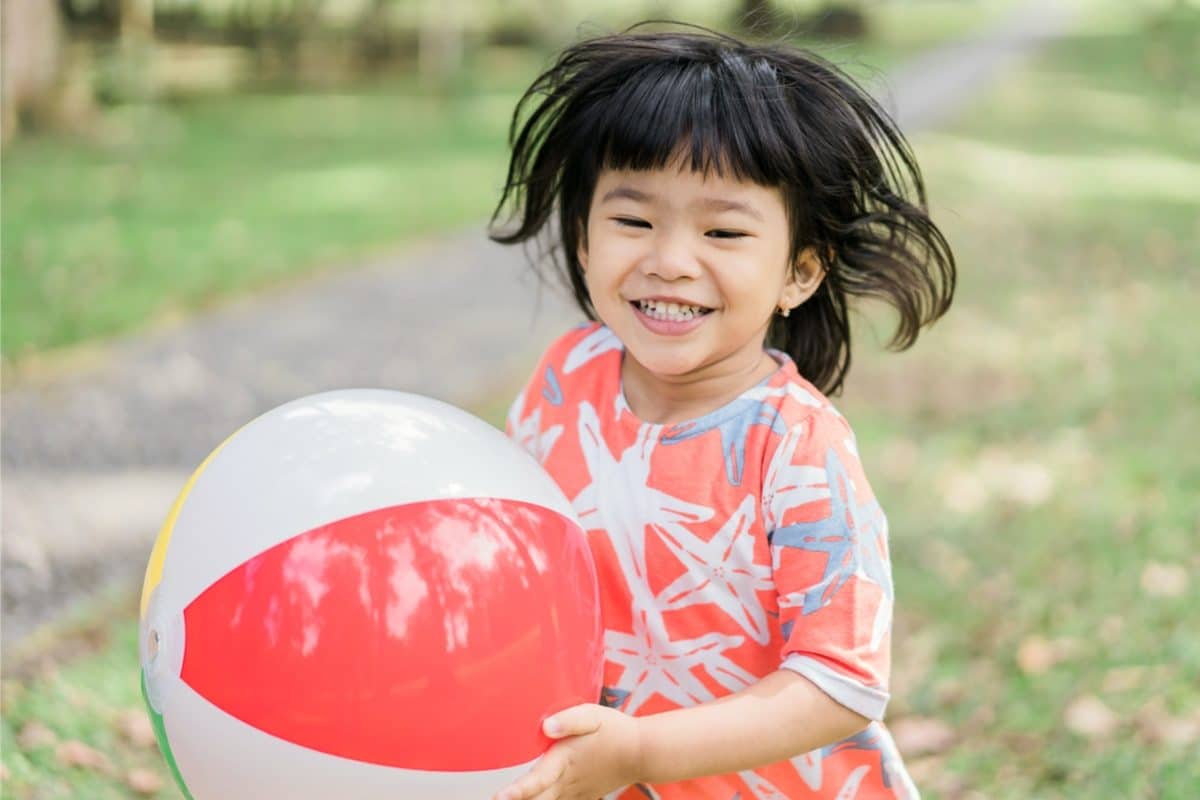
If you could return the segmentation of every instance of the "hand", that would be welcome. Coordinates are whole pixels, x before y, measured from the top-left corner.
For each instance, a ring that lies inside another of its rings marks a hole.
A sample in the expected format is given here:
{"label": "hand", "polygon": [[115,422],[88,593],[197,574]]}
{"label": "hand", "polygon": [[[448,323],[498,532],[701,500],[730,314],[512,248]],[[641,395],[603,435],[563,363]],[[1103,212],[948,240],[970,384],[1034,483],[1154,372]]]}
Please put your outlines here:
{"label": "hand", "polygon": [[548,737],[558,740],[536,763],[530,772],[496,795],[492,800],[594,800],[616,789],[637,781],[640,749],[638,740],[639,730],[637,720],[617,710],[594,704],[582,704],[567,709],[545,720],[543,730]]}

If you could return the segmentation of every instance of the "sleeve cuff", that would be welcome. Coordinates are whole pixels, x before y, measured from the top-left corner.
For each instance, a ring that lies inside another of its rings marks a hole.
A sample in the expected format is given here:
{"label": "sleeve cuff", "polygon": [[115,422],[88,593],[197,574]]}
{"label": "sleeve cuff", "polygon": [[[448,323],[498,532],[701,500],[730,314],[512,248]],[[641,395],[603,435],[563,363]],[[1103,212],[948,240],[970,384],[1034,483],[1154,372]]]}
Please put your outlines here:
{"label": "sleeve cuff", "polygon": [[794,672],[809,680],[838,703],[863,716],[873,720],[882,720],[890,695],[887,691],[868,687],[833,670],[818,660],[801,654],[791,654],[781,663],[781,668]]}

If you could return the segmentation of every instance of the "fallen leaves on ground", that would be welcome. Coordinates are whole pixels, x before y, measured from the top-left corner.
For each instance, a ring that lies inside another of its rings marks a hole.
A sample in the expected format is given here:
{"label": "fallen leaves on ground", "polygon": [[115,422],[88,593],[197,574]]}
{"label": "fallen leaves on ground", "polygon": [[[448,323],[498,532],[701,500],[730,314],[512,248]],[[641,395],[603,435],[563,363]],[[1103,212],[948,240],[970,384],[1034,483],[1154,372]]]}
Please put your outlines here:
{"label": "fallen leaves on ground", "polygon": [[25,724],[18,735],[17,740],[19,747],[26,752],[47,747],[56,743],[58,739],[57,735],[47,726],[42,722],[34,720]]}
{"label": "fallen leaves on ground", "polygon": [[144,768],[136,768],[129,771],[126,775],[126,784],[137,793],[145,795],[153,795],[157,793],[163,788],[164,782],[161,776],[155,771]]}
{"label": "fallen leaves on ground", "polygon": [[906,756],[906,768],[917,787],[923,791],[936,791],[945,798],[960,798],[967,786],[966,779],[948,770],[944,756],[930,755],[909,760]]}
{"label": "fallen leaves on ground", "polygon": [[56,751],[56,758],[63,767],[74,767],[110,775],[115,772],[112,763],[105,754],[86,744],[77,740],[68,740],[60,743]]}
{"label": "fallen leaves on ground", "polygon": [[1141,666],[1125,666],[1111,668],[1105,673],[1101,688],[1106,694],[1115,694],[1130,691],[1141,687],[1145,680],[1146,668]]}
{"label": "fallen leaves on ground", "polygon": [[149,749],[158,746],[153,726],[144,710],[136,708],[122,710],[117,716],[116,725],[123,738],[130,743],[138,747]]}
{"label": "fallen leaves on ground", "polygon": [[888,725],[899,750],[907,757],[916,757],[943,752],[953,744],[956,738],[953,728],[939,719],[927,717],[910,716],[901,718]]}
{"label": "fallen leaves on ground", "polygon": [[974,463],[947,466],[939,481],[944,504],[949,510],[964,514],[977,513],[994,500],[1010,503],[1022,508],[1033,508],[1044,504],[1050,500],[1056,488],[1056,478],[1051,466],[1031,458],[1023,458],[999,448],[993,448],[983,452]]}
{"label": "fallen leaves on ground", "polygon": [[1036,635],[1025,638],[1018,647],[1016,658],[1019,667],[1024,673],[1034,675],[1045,673],[1057,663],[1057,655],[1051,643],[1044,637]]}
{"label": "fallen leaves on ground", "polygon": [[1141,585],[1143,590],[1147,595],[1157,597],[1179,597],[1186,593],[1188,586],[1188,573],[1182,565],[1151,562],[1144,567],[1141,576]]}
{"label": "fallen leaves on ground", "polygon": [[1069,730],[1085,738],[1094,739],[1110,736],[1119,727],[1120,721],[1116,714],[1099,698],[1093,695],[1085,695],[1075,699],[1067,708],[1064,715],[1064,721]]}
{"label": "fallen leaves on ground", "polygon": [[1161,697],[1155,697],[1148,701],[1136,714],[1136,724],[1139,738],[1151,745],[1185,746],[1200,740],[1200,707],[1190,716],[1172,714],[1167,710],[1165,700]]}
{"label": "fallen leaves on ground", "polygon": [[1023,639],[1018,647],[1016,657],[1019,668],[1027,675],[1038,675],[1047,672],[1058,664],[1068,660],[1078,651],[1080,644],[1077,640],[1068,638],[1050,639],[1038,634],[1034,634]]}
{"label": "fallen leaves on ground", "polygon": [[1106,671],[1101,686],[1101,692],[1106,695],[1117,694],[1143,688],[1166,684],[1174,679],[1175,667],[1165,664],[1153,664],[1151,665],[1131,665],[1114,667]]}

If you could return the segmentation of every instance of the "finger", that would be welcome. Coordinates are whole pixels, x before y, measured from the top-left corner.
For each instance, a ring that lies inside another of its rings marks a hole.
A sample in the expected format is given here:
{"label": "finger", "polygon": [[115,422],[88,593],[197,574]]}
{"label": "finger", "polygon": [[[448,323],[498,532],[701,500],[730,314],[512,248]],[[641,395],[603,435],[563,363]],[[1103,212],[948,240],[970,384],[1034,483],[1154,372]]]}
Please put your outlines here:
{"label": "finger", "polygon": [[560,800],[563,796],[561,792],[561,787],[556,784],[553,784],[529,800]]}
{"label": "finger", "polygon": [[601,722],[601,718],[593,704],[581,704],[564,710],[546,719],[543,723],[543,731],[549,738],[560,738],[587,734],[592,733],[599,729]]}
{"label": "finger", "polygon": [[561,775],[565,766],[565,760],[557,753],[552,748],[537,762],[532,770],[513,784],[495,796],[494,800],[530,800],[541,793],[552,787]]}

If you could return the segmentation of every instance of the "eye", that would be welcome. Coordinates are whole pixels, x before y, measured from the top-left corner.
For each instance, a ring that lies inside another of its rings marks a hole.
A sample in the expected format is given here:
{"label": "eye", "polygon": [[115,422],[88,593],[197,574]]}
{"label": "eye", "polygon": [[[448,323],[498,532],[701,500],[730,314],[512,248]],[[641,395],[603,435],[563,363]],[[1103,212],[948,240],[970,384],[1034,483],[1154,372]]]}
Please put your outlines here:
{"label": "eye", "polygon": [[623,217],[614,217],[613,220],[617,222],[619,226],[628,227],[647,229],[652,228],[649,222],[637,218]]}
{"label": "eye", "polygon": [[705,235],[713,238],[724,239],[732,239],[743,238],[747,236],[747,234],[743,232],[733,230],[721,229],[709,231]]}

